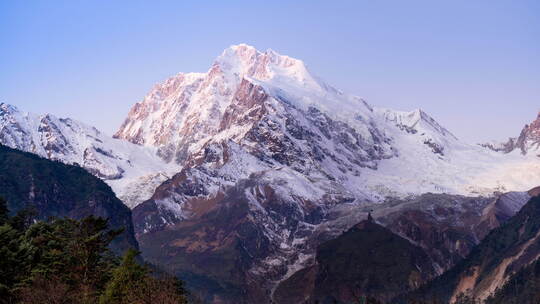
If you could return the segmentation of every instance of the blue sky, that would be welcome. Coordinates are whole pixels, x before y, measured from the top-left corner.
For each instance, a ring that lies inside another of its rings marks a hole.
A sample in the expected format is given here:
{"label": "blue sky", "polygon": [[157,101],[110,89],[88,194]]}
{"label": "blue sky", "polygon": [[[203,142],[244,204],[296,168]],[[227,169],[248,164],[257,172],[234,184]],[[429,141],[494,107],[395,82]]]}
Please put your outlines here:
{"label": "blue sky", "polygon": [[540,1],[414,1],[122,1],[14,1],[0,1],[0,101],[13,104],[24,110],[39,113],[48,112],[61,116],[69,116],[93,125],[110,134],[118,128],[132,105],[143,97],[153,85],[178,72],[206,71],[216,56],[229,45],[243,42],[264,50],[269,48],[304,61],[312,72],[344,91],[358,95],[375,105],[405,110],[422,108],[459,137],[471,142],[517,136],[524,124],[534,119],[540,108]]}

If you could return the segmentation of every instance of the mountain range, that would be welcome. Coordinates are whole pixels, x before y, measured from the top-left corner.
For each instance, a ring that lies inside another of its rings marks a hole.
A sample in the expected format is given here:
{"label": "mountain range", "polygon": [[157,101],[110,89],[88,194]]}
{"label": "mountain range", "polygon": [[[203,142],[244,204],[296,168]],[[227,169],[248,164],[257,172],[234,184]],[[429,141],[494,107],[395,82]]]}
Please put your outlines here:
{"label": "mountain range", "polygon": [[[5,103],[0,103],[0,144],[85,169],[108,184],[119,199],[132,209],[134,231],[145,259],[179,276],[207,302],[224,303],[267,303],[283,294],[290,294],[286,288],[300,271],[313,273],[314,283],[321,278],[316,274],[327,261],[319,259],[327,243],[338,238],[364,239],[357,231],[360,224],[371,211],[376,221],[362,224],[408,248],[412,262],[419,256],[428,263],[413,281],[415,287],[452,268],[470,253],[490,231],[504,224],[533,196],[526,191],[540,185],[540,163],[536,154],[540,140],[540,118],[525,127],[520,136],[503,143],[472,145],[462,141],[421,109],[407,112],[375,107],[362,99],[342,92],[311,73],[302,61],[268,50],[263,52],[241,43],[227,48],[205,73],[180,73],[153,87],[149,94],[133,106],[119,130],[111,137],[90,126],[72,119],[27,113]],[[319,295],[304,294],[312,299],[319,299]]]}

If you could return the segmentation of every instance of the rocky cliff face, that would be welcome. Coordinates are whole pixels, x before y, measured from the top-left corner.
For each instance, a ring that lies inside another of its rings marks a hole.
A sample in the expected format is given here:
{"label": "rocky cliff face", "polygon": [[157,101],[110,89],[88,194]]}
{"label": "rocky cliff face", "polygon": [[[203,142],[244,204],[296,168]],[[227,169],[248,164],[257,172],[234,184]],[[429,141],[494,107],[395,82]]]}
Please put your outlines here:
{"label": "rocky cliff face", "polygon": [[[328,210],[336,205],[350,202],[355,199],[344,189],[334,182],[323,180],[315,184],[306,176],[288,167],[274,170],[261,170],[255,173],[245,172],[260,160],[251,154],[239,151],[239,147],[232,142],[228,145],[207,147],[206,152],[193,162],[206,161],[196,167],[185,169],[157,189],[152,199],[134,208],[134,218],[137,233],[145,258],[157,264],[166,264],[170,270],[185,278],[189,286],[198,291],[211,303],[213,299],[233,303],[268,302],[271,290],[275,284],[296,267],[302,264],[307,256],[313,252],[309,241],[313,236],[313,230],[325,220]],[[326,193],[330,190],[341,189],[341,192]]]}

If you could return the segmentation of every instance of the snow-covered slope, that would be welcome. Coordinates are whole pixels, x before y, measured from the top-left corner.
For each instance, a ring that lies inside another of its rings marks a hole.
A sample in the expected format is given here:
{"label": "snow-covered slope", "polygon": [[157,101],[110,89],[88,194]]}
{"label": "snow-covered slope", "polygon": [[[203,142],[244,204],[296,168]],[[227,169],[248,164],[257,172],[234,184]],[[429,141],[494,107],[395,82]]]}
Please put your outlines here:
{"label": "snow-covered slope", "polygon": [[[339,181],[349,190],[361,196],[377,200],[387,195],[405,195],[430,191],[466,194],[474,192],[489,193],[495,190],[527,190],[540,181],[540,167],[535,158],[512,155],[503,156],[483,148],[463,143],[422,110],[403,112],[373,107],[360,98],[343,93],[311,74],[302,61],[271,51],[261,52],[250,46],[242,44],[227,48],[215,61],[207,73],[181,73],[156,86],[144,99],[132,108],[127,119],[115,136],[145,146],[156,147],[165,160],[182,164],[210,143],[233,141],[241,145],[243,150],[261,156],[260,142],[266,140],[280,147],[270,147],[266,154],[273,162],[260,160],[271,168],[285,165],[312,177],[319,176]],[[527,173],[513,169],[529,168]]]}
{"label": "snow-covered slope", "polygon": [[13,148],[37,154],[46,158],[70,164],[76,164],[84,168],[93,174],[105,180],[113,189],[119,198],[132,207],[150,197],[155,187],[179,170],[178,166],[166,163],[156,155],[156,148],[142,147],[125,141],[114,139],[102,133],[95,128],[68,118],[58,118],[50,114],[38,115],[19,111],[16,107],[0,102],[0,143]]}

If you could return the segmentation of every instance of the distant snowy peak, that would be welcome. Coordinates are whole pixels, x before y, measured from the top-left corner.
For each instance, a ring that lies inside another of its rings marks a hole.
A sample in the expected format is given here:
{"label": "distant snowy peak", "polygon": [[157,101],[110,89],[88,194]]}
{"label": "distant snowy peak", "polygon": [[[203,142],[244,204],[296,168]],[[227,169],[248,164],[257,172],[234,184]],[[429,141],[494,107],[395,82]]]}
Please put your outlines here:
{"label": "distant snowy peak", "polygon": [[325,82],[320,78],[311,73],[302,60],[279,54],[270,49],[262,53],[253,47],[245,44],[239,44],[226,49],[215,61],[213,68],[217,67],[225,73],[233,75],[233,79],[239,80],[245,79],[264,88],[268,94],[278,99],[283,99],[306,111],[310,107],[316,107],[332,115],[338,114],[340,118],[347,117],[354,120],[359,115],[365,120],[371,115],[372,107],[363,100],[355,96],[345,94]]}
{"label": "distant snowy peak", "polygon": [[411,131],[412,132],[428,132],[434,134],[438,134],[453,140],[459,140],[452,133],[442,126],[434,119],[422,110],[420,108],[413,111],[406,112],[380,108],[376,108],[376,112],[384,117],[388,121],[393,122],[397,126]]}
{"label": "distant snowy peak", "polygon": [[3,103],[0,106],[0,142],[10,147],[29,152],[54,160],[61,160],[68,163],[84,166],[100,177],[108,179],[113,179],[122,177],[123,170],[116,166],[99,166],[100,154],[104,158],[122,159],[101,146],[103,135],[96,129],[70,119],[62,119],[49,114],[39,115],[19,111],[16,107]]}
{"label": "distant snowy peak", "polygon": [[[403,111],[398,111],[382,108],[375,108],[374,111],[384,122],[396,127],[403,132],[408,133],[408,139],[417,139],[421,143],[427,145],[433,152],[442,156],[445,154],[445,150],[452,149],[463,146],[463,143],[459,142],[458,138],[421,109],[407,112]],[[400,133],[398,137],[403,137]]]}
{"label": "distant snowy peak", "polygon": [[509,153],[514,151],[518,151],[524,155],[530,154],[535,155],[540,155],[540,113],[538,113],[537,117],[531,124],[525,125],[520,134],[519,137],[509,138],[508,141],[500,143],[501,142],[494,142],[482,144],[480,145],[482,146],[498,152]]}
{"label": "distant snowy peak", "polygon": [[128,186],[132,187],[136,184],[145,189],[145,185],[164,181],[168,176],[163,177],[164,172],[178,170],[177,166],[165,164],[156,154],[156,149],[138,146],[128,142],[114,139],[102,133],[95,128],[69,118],[58,118],[50,114],[40,115],[24,112],[9,104],[0,103],[0,143],[16,149],[36,154],[42,157],[70,164],[79,165],[94,175],[103,179],[111,186],[119,198],[123,200],[128,206],[132,207],[150,196],[149,190],[138,190],[145,193],[139,197],[128,197],[125,191]]}

